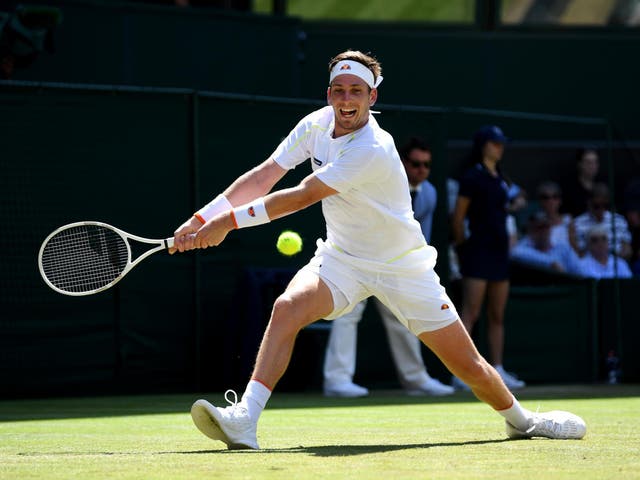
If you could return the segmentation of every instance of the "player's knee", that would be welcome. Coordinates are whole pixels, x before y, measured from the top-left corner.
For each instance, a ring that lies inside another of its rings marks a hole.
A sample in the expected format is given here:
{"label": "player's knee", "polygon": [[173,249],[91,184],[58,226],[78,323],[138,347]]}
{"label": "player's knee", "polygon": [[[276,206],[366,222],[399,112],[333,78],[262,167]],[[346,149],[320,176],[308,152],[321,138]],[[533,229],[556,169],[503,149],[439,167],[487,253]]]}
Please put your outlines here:
{"label": "player's knee", "polygon": [[297,332],[305,326],[313,321],[305,310],[304,306],[301,302],[284,295],[278,297],[274,303],[270,322],[272,326],[276,326],[280,328]]}

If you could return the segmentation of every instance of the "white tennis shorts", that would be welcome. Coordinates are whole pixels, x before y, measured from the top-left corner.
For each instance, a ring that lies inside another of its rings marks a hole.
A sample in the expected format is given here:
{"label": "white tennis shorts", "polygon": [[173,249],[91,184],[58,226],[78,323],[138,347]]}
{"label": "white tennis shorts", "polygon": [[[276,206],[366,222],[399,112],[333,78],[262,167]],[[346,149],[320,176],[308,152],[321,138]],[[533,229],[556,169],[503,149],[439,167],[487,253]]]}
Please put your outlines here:
{"label": "white tennis shorts", "polygon": [[350,312],[359,302],[373,295],[390,309],[400,322],[416,335],[426,331],[438,330],[456,321],[459,317],[454,305],[441,285],[440,280],[434,269],[437,253],[433,247],[426,245],[392,262],[386,263],[360,259],[344,253],[327,241],[318,240],[315,255],[303,269],[314,273],[324,280],[331,291],[334,302],[334,311],[325,319],[332,320]]}

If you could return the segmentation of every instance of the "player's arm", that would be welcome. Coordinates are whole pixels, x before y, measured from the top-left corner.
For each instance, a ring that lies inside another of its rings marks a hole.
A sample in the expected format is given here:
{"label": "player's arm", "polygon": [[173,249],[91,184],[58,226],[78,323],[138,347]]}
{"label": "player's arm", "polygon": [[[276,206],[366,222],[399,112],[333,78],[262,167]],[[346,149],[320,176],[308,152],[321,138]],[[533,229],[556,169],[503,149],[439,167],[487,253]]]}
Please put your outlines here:
{"label": "player's arm", "polygon": [[201,209],[183,223],[174,233],[174,247],[168,252],[182,251],[190,249],[185,243],[191,235],[196,233],[209,218],[222,211],[226,211],[262,196],[269,192],[278,181],[286,174],[287,170],[279,166],[271,157],[237,178],[225,191],[206,206]]}
{"label": "player's arm", "polygon": [[270,192],[277,182],[284,177],[287,171],[272,159],[270,158],[239,177],[222,193],[234,208],[257,198],[265,195]]}
{"label": "player's arm", "polygon": [[338,192],[320,180],[312,173],[296,186],[284,189],[271,193],[265,197],[265,204],[270,220],[274,220],[304,209],[320,201],[325,198]]}
{"label": "player's arm", "polygon": [[[320,201],[325,198],[338,192],[321,181],[312,173],[296,186],[274,192],[227,212],[221,213],[209,221],[198,230],[191,245],[190,240],[185,243],[186,247],[203,248],[219,245],[231,230],[265,223],[301,210]],[[251,210],[251,214],[246,213]]]}

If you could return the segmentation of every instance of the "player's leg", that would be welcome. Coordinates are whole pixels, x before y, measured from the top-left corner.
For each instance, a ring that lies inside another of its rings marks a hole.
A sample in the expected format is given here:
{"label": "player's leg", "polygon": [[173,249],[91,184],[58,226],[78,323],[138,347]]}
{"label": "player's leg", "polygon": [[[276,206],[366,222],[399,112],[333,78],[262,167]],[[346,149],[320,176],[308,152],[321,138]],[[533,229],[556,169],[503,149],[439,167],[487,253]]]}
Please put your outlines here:
{"label": "player's leg", "polygon": [[[469,334],[460,320],[457,312],[434,271],[430,268],[422,271],[417,270],[414,275],[397,276],[386,283],[382,277],[375,295],[413,332],[432,350],[452,373],[460,378],[471,387],[475,395],[500,413],[507,422],[507,432],[510,437],[526,437],[537,436],[566,439],[583,437],[587,429],[582,419],[567,412],[558,412],[534,413],[523,408],[511,393],[496,370],[480,355]],[[406,267],[407,263],[419,265],[420,253],[407,257],[405,262],[398,267]],[[428,261],[429,249],[423,251],[424,259]]]}
{"label": "player's leg", "polygon": [[356,365],[357,337],[357,329],[368,301],[364,300],[355,306],[353,310],[331,321],[331,328],[327,343],[323,368],[323,389],[325,396],[338,397],[361,397],[370,394],[367,388],[352,383]]}
{"label": "player's leg", "polygon": [[332,313],[334,304],[331,291],[320,277],[312,272],[303,269],[297,273],[285,290],[275,302],[269,323],[262,339],[252,377],[239,403],[236,397],[233,401],[226,399],[231,405],[225,408],[215,407],[205,400],[197,400],[191,408],[191,416],[197,428],[208,437],[226,443],[229,449],[258,449],[257,434],[257,424],[259,417],[269,398],[272,390],[287,368],[298,332],[307,325]]}
{"label": "player's leg", "polygon": [[497,410],[501,410],[509,407],[513,401],[513,397],[497,373],[479,353],[469,335],[461,322],[457,321],[443,328],[432,331],[422,332],[419,336],[420,340],[436,354],[453,375],[457,377],[470,387],[473,392],[477,397]]}
{"label": "player's leg", "polygon": [[[487,292],[488,282],[483,279],[472,277],[463,277],[462,282],[462,308],[460,318],[467,332],[471,335],[474,327],[479,318],[485,297]],[[451,381],[452,386],[460,390],[469,390],[469,386],[465,384],[462,380],[453,374]]]}
{"label": "player's leg", "polygon": [[406,326],[402,324],[390,310],[377,299],[373,299],[383,322],[387,335],[391,352],[396,368],[400,382],[408,395],[429,395],[440,396],[454,393],[453,388],[440,382],[428,374],[422,354],[422,346],[419,340]]}
{"label": "player's leg", "polygon": [[330,289],[320,277],[304,269],[298,272],[284,291],[277,299],[274,304],[269,323],[263,336],[252,377],[272,389],[284,373],[289,363],[297,334],[301,329],[317,320],[328,316],[333,310],[333,299]]}
{"label": "player's leg", "polygon": [[481,357],[461,322],[456,322],[440,329],[421,333],[419,337],[441,360],[452,372],[470,386],[477,397],[487,403],[505,418],[507,434],[512,438],[526,438],[538,436],[556,439],[581,439],[586,433],[586,423],[579,417],[568,412],[557,411],[534,413],[522,407],[505,385],[497,371]]}

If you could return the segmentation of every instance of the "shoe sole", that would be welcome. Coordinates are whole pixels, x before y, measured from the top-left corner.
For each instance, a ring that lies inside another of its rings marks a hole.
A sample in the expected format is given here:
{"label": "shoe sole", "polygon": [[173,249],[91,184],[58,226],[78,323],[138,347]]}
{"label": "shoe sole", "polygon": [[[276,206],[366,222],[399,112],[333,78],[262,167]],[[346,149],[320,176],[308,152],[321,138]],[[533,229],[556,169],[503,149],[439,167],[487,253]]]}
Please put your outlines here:
{"label": "shoe sole", "polygon": [[213,413],[215,407],[205,400],[198,400],[191,406],[191,416],[195,425],[203,434],[212,439],[222,441],[228,444],[228,439],[221,429]]}
{"label": "shoe sole", "polygon": [[260,449],[257,445],[252,445],[241,443],[235,443],[231,441],[226,433],[222,429],[219,424],[218,413],[215,407],[205,400],[200,399],[196,401],[191,408],[191,417],[196,427],[206,436],[212,439],[221,441],[227,445],[228,449],[232,450],[241,449]]}

